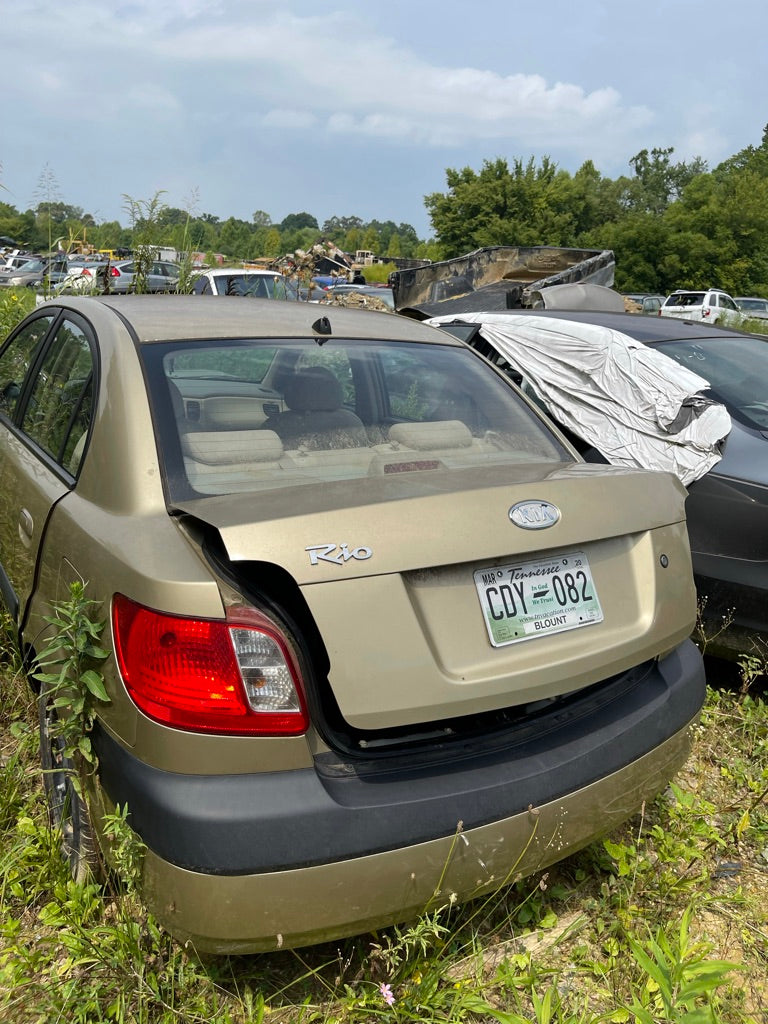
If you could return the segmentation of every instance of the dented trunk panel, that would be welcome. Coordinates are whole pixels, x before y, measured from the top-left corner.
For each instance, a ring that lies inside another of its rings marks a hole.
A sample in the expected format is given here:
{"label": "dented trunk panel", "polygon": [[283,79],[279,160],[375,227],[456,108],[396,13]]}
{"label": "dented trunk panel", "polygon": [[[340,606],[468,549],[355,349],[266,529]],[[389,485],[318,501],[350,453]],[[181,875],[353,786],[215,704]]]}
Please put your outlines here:
{"label": "dented trunk panel", "polygon": [[[415,479],[378,482],[355,481],[358,502],[349,508],[349,490],[341,482],[307,492],[308,505],[278,520],[267,515],[262,498],[195,501],[195,514],[216,526],[236,572],[238,562],[271,562],[287,569],[299,585],[325,645],[330,660],[329,683],[344,720],[354,729],[379,730],[504,709],[565,694],[630,668],[671,649],[689,635],[695,621],[695,599],[684,514],[684,489],[672,475],[577,464],[526,468],[515,479],[479,487],[476,469],[463,474],[409,474]],[[494,647],[490,639],[474,574],[515,562],[557,558],[577,551],[586,556],[602,610],[601,621]],[[553,526],[523,529],[510,520],[510,510],[520,501],[547,501],[561,513]],[[372,676],[384,677],[386,683],[370,686]],[[428,486],[433,493],[411,493]]]}
{"label": "dented trunk panel", "polygon": [[[374,730],[434,720],[437,707],[445,718],[489,711],[562,695],[625,670],[674,647],[690,634],[695,618],[695,599],[684,523],[593,543],[586,548],[604,614],[603,622],[499,648],[490,645],[473,580],[475,563],[305,587],[303,593],[327,645],[331,664],[329,681],[346,722],[357,729]],[[387,684],[374,689],[367,684],[373,671],[382,676],[382,665]]]}

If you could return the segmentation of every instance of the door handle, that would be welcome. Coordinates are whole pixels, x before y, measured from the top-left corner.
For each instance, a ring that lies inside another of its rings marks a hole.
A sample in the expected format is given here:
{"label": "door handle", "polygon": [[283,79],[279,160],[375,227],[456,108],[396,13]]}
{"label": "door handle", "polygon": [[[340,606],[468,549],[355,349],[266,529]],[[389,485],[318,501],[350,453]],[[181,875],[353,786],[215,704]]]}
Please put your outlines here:
{"label": "door handle", "polygon": [[22,508],[20,512],[18,521],[19,533],[22,540],[26,538],[31,540],[34,530],[34,521],[32,516],[26,508]]}

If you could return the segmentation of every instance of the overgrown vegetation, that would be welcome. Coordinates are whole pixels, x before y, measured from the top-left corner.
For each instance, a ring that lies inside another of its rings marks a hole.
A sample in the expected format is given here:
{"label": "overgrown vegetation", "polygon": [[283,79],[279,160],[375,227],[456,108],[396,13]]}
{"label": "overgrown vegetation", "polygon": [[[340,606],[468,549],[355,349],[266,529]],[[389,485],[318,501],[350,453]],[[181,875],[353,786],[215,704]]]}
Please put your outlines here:
{"label": "overgrown vegetation", "polygon": [[4,339],[9,332],[34,308],[36,298],[32,289],[5,289],[0,292],[0,340]]}
{"label": "overgrown vegetation", "polygon": [[[252,957],[201,960],[180,948],[143,908],[136,887],[143,849],[128,827],[125,808],[118,808],[102,823],[110,840],[110,863],[117,869],[104,886],[74,883],[62,860],[60,836],[51,832],[40,783],[35,705],[7,621],[0,633],[0,756],[3,770],[0,776],[0,1018],[20,1024],[65,1020],[79,1024],[113,1021],[149,1024],[287,1022],[311,1021],[366,1024],[376,1021],[465,1022],[512,1024],[634,1024],[758,1024],[765,1021],[768,998],[768,714],[764,703],[745,689],[710,691],[689,763],[665,793],[619,830],[543,874],[517,883],[497,895],[460,907],[451,901],[409,924],[330,945]],[[68,686],[83,698],[79,738],[67,734],[71,752],[81,751],[90,718],[89,702],[103,699],[98,672],[100,627],[81,587],[51,617],[59,640],[49,644],[44,682],[64,693]]]}

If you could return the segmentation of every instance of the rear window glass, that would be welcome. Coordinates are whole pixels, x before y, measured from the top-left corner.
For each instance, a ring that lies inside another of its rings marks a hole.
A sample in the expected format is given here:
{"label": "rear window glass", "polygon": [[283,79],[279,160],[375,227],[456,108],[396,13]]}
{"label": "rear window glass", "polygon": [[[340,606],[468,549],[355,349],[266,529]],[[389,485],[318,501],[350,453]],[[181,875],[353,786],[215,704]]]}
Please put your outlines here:
{"label": "rear window glass", "polygon": [[685,293],[679,293],[670,295],[666,300],[665,306],[694,306],[703,304],[706,292],[687,292]]}
{"label": "rear window glass", "polygon": [[567,461],[571,456],[510,385],[470,351],[460,347],[386,342],[280,341],[257,340],[180,343],[145,346],[141,354],[147,364],[161,452],[172,499],[299,486],[322,486],[328,482],[463,471],[483,466],[503,468],[526,463]]}
{"label": "rear window glass", "polygon": [[667,342],[654,346],[708,381],[712,388],[711,397],[722,402],[734,418],[756,429],[768,430],[768,401],[766,395],[765,382],[768,378],[768,340],[746,336],[735,336],[730,337]]}

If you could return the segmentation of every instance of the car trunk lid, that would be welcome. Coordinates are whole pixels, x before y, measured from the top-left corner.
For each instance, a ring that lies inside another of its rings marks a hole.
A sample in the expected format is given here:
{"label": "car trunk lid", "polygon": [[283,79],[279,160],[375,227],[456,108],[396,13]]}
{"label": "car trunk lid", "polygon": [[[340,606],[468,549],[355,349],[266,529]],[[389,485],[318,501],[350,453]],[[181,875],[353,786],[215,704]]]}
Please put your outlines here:
{"label": "car trunk lid", "polygon": [[[573,463],[553,467],[527,466],[499,475],[487,469],[453,473],[404,473],[392,478],[336,482],[322,488],[294,489],[293,497],[277,492],[198,499],[178,507],[215,527],[233,566],[258,561],[280,565],[297,581],[322,636],[330,662],[329,683],[343,718],[356,730],[379,730],[486,712],[564,694],[623,670],[674,646],[690,632],[695,608],[683,511],[684,491],[672,476]],[[583,585],[570,620],[557,622],[560,610],[544,602],[540,628],[528,622],[530,633],[494,635],[494,616],[521,619],[520,609],[512,609],[520,581],[548,578],[563,558],[571,560],[574,587]],[[509,512],[521,503],[530,512],[542,503],[555,510],[548,523],[516,525]],[[594,588],[596,601],[581,602]],[[588,620],[578,621],[582,604]]]}

